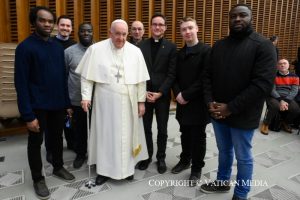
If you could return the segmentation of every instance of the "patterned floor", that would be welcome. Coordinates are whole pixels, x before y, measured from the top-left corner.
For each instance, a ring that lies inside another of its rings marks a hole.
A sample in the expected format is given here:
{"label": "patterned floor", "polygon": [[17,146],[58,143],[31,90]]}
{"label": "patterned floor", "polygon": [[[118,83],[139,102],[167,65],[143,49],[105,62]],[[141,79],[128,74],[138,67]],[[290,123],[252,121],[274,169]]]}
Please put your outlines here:
{"label": "patterned floor", "polygon": [[[232,198],[233,188],[227,194],[204,194],[198,190],[201,184],[215,179],[217,171],[217,165],[218,153],[215,142],[214,133],[210,123],[207,128],[207,151],[205,159],[206,164],[202,171],[202,175],[201,179],[196,187],[187,187],[187,180],[191,169],[175,175],[170,172],[171,168],[178,162],[181,149],[180,142],[180,134],[178,130],[178,125],[174,117],[174,113],[171,111],[169,123],[169,137],[167,145],[167,159],[166,159],[168,170],[165,174],[158,174],[156,168],[155,159],[148,169],[144,171],[136,170],[133,181],[121,180],[109,180],[103,185],[90,188],[84,187],[88,180],[88,167],[85,163],[80,169],[73,169],[72,164],[75,154],[65,148],[64,152],[65,167],[72,172],[76,177],[76,182],[72,183],[66,183],[52,176],[52,166],[44,160],[44,172],[47,184],[51,193],[51,200],[103,199],[106,200],[175,200],[228,200]],[[252,200],[300,200],[300,137],[295,129],[293,134],[289,134],[282,132],[272,132],[267,136],[260,134],[258,131],[253,138],[253,151],[255,162],[252,187],[248,197]],[[26,152],[27,136],[10,136],[12,137],[0,138],[0,200],[33,200],[37,199],[33,191],[31,177],[27,160]],[[236,164],[234,164],[231,178],[234,182],[237,173]],[[95,178],[96,174],[94,165],[91,168],[92,173],[90,177]],[[46,149],[42,148],[43,156]],[[156,127],[155,123],[152,127]]]}

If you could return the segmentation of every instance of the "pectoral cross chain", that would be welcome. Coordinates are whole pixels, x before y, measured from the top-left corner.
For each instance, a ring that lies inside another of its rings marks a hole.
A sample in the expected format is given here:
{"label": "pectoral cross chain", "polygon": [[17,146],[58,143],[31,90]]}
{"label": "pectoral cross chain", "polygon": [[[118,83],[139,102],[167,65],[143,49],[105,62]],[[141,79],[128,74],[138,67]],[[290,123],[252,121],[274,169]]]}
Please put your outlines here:
{"label": "pectoral cross chain", "polygon": [[119,83],[119,79],[123,76],[119,73],[119,68],[118,71],[116,75],[115,76],[117,79],[118,84]]}

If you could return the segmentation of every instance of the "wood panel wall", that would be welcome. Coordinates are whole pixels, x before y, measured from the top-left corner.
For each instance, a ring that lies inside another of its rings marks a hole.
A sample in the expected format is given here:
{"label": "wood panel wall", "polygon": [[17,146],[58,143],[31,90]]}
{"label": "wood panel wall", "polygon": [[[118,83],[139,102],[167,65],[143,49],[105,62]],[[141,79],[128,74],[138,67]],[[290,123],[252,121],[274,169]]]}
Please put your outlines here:
{"label": "wood panel wall", "polygon": [[253,11],[253,26],[256,31],[267,37],[274,35],[279,35],[279,41],[280,57],[286,57],[291,61],[296,59],[297,53],[297,47],[300,46],[300,0],[0,0],[0,42],[14,42],[18,43],[28,36],[32,30],[29,25],[28,14],[30,8],[39,5],[49,6],[57,15],[68,14],[73,20],[73,31],[72,36],[77,40],[78,25],[83,22],[88,22],[92,23],[94,27],[95,41],[106,39],[108,36],[108,29],[111,23],[114,19],[121,18],[125,20],[130,24],[135,20],[141,20],[144,24],[146,29],[145,33],[145,37],[150,37],[149,24],[152,15],[156,12],[161,12],[165,14],[167,18],[167,26],[166,37],[176,43],[180,48],[183,44],[179,31],[178,22],[182,17],[187,16],[194,17],[197,21],[200,29],[199,38],[206,43],[211,45],[217,40],[228,34],[228,12],[233,4],[240,3],[246,3],[252,7]]}

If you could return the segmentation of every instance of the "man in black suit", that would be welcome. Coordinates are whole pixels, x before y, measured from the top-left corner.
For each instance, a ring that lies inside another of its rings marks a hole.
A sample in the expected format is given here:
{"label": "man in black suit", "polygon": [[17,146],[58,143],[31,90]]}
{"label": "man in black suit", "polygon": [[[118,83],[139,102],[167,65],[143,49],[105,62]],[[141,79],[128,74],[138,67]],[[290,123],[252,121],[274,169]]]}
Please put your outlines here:
{"label": "man in black suit", "polygon": [[180,31],[186,45],[178,52],[176,70],[176,79],[173,88],[174,95],[176,98],[177,103],[176,112],[176,119],[178,120],[180,127],[182,151],[180,155],[180,160],[176,166],[172,169],[172,173],[176,174],[179,173],[190,166],[192,160],[191,174],[189,178],[190,182],[190,186],[195,186],[201,175],[201,171],[204,166],[204,159],[206,151],[206,131],[205,133],[206,126],[209,121],[209,117],[203,94],[202,81],[201,76],[211,48],[207,45],[200,42],[197,37],[198,27],[195,20],[190,17],[184,17],[180,23]]}
{"label": "man in black suit", "polygon": [[146,139],[149,157],[149,159],[140,162],[137,167],[141,170],[147,169],[152,160],[153,150],[152,130],[153,112],[155,110],[158,131],[157,140],[158,149],[156,154],[157,162],[157,169],[160,174],[165,173],[167,168],[165,162],[167,137],[167,126],[169,115],[169,111],[171,96],[170,88],[171,88],[175,79],[176,61],[176,45],[167,40],[163,37],[166,30],[166,19],[164,15],[157,13],[151,17],[151,31],[152,37],[143,41],[139,45],[144,56],[150,76],[150,80],[147,83],[147,93],[146,112],[143,118]]}

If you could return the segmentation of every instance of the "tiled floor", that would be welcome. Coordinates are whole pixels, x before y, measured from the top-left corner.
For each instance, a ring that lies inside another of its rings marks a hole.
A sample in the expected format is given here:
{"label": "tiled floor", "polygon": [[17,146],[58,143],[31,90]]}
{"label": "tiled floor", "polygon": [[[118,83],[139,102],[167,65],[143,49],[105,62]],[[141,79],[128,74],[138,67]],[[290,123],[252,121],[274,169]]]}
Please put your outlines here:
{"label": "tiled floor", "polygon": [[[88,189],[85,185],[88,175],[88,167],[85,165],[77,171],[72,168],[72,164],[75,154],[67,149],[64,152],[65,167],[72,171],[76,177],[76,182],[69,184],[55,178],[51,175],[52,167],[44,160],[44,170],[47,184],[51,192],[51,200],[84,199],[127,200],[190,200],[194,199],[221,200],[228,200],[232,198],[233,188],[230,193],[222,194],[212,194],[208,195],[199,191],[199,185],[193,188],[185,186],[190,170],[186,170],[180,174],[174,175],[169,170],[178,162],[178,158],[181,150],[180,141],[180,135],[177,122],[174,117],[174,112],[170,112],[169,133],[167,156],[167,163],[168,169],[167,173],[161,175],[157,173],[154,161],[146,171],[136,170],[134,180],[130,181],[122,180],[123,181],[110,180],[102,186],[98,186]],[[296,134],[296,129],[293,134],[289,134],[282,132],[272,132],[267,136],[263,135],[256,131],[253,141],[253,150],[255,162],[252,188],[249,197],[253,200],[300,200],[300,136]],[[32,200],[37,199],[33,191],[31,178],[26,153],[27,137],[23,135],[21,136],[13,136],[0,139],[0,199],[11,200]],[[207,146],[206,161],[201,180],[201,184],[210,180],[214,180],[216,176],[217,160],[218,153],[216,147],[213,129],[209,123],[207,130]],[[234,181],[236,174],[236,167],[234,164],[232,175]],[[92,167],[92,178],[96,176],[94,167]],[[44,155],[45,149],[42,149]],[[157,127],[154,123],[153,127]]]}

